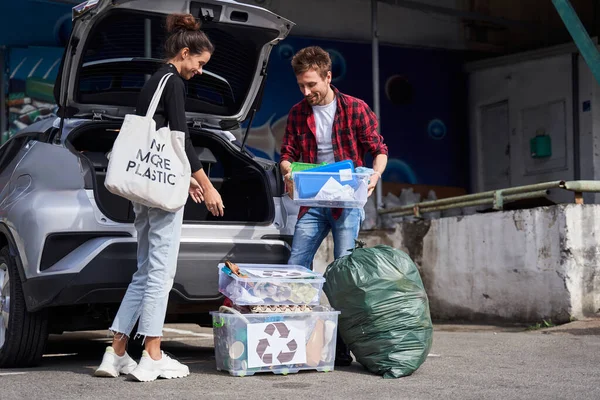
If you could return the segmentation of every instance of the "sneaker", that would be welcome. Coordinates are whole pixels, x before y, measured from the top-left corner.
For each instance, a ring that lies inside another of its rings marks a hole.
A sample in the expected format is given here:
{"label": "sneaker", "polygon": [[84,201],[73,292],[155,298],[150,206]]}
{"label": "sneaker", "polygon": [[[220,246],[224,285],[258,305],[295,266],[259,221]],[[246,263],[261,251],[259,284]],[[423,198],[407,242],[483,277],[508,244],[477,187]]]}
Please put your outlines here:
{"label": "sneaker", "polygon": [[126,353],[122,356],[118,356],[112,346],[106,347],[106,349],[100,366],[95,370],[94,375],[100,377],[117,377],[121,374],[129,374],[137,367],[137,363]]}
{"label": "sneaker", "polygon": [[138,365],[130,374],[133,379],[142,382],[146,382],[153,381],[160,377],[160,378],[169,379],[186,377],[190,374],[189,367],[170,357],[168,355],[161,351],[162,358],[159,360],[153,360],[145,349]]}

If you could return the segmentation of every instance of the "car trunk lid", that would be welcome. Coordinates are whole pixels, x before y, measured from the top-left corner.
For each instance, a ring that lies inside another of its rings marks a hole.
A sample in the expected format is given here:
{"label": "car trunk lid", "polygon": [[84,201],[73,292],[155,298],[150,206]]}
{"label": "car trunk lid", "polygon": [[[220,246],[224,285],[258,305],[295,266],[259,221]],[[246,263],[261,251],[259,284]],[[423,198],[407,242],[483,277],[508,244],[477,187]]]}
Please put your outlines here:
{"label": "car trunk lid", "polygon": [[266,77],[266,67],[272,47],[287,36],[294,23],[262,8],[229,0],[204,0],[200,1],[180,0],[90,0],[73,8],[73,30],[61,64],[61,70],[55,86],[55,95],[61,117],[95,118],[100,119],[121,118],[126,114],[134,112],[138,95],[147,78],[164,62],[165,18],[170,13],[190,13],[202,21],[202,28],[215,46],[215,51],[203,74],[186,81],[186,114],[190,120],[219,126],[224,129],[232,129],[245,120],[256,102],[263,81]]}

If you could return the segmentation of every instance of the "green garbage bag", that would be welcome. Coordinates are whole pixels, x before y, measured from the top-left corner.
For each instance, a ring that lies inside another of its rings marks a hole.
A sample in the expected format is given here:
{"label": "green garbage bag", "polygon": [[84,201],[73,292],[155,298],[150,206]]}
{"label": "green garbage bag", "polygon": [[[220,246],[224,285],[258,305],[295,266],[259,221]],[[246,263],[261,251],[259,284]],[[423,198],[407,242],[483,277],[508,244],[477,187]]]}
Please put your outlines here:
{"label": "green garbage bag", "polygon": [[338,329],[342,338],[359,363],[371,372],[386,378],[397,378],[410,375],[419,368],[426,359],[432,345],[433,331],[428,299],[417,267],[407,254],[390,246],[380,245],[370,248],[365,248],[359,243],[352,253],[335,261],[328,266],[324,275],[326,279],[323,289],[333,307],[340,312]]}

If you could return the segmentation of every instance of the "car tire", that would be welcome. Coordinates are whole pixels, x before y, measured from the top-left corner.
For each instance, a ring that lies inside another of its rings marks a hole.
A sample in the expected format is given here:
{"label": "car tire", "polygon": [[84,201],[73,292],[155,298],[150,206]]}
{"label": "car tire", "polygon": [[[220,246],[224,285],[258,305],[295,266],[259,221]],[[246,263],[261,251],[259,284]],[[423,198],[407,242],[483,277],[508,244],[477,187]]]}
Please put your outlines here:
{"label": "car tire", "polygon": [[0,251],[0,368],[31,367],[37,365],[41,360],[48,336],[48,319],[46,310],[33,313],[27,312],[21,281],[15,260],[10,254],[9,247],[5,246]]}

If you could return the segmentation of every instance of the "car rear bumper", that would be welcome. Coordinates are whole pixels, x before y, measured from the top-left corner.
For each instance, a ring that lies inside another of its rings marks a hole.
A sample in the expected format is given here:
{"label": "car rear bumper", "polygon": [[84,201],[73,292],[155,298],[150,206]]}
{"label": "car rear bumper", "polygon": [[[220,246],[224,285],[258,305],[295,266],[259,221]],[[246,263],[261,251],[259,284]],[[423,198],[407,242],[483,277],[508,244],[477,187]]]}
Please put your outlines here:
{"label": "car rear bumper", "polygon": [[[23,282],[23,288],[29,312],[49,307],[82,304],[99,304],[120,303],[133,274],[137,268],[137,244],[134,238],[116,238],[92,239],[99,248],[85,261],[85,265],[71,268],[67,268],[67,261],[74,261],[76,254],[71,253],[54,266],[38,276]],[[177,271],[169,302],[194,303],[222,303],[223,297],[218,291],[218,274],[217,265],[227,259],[234,262],[253,263],[286,263],[290,253],[290,246],[281,240],[258,240],[238,241],[230,240],[203,242],[182,242],[179,251]]]}

